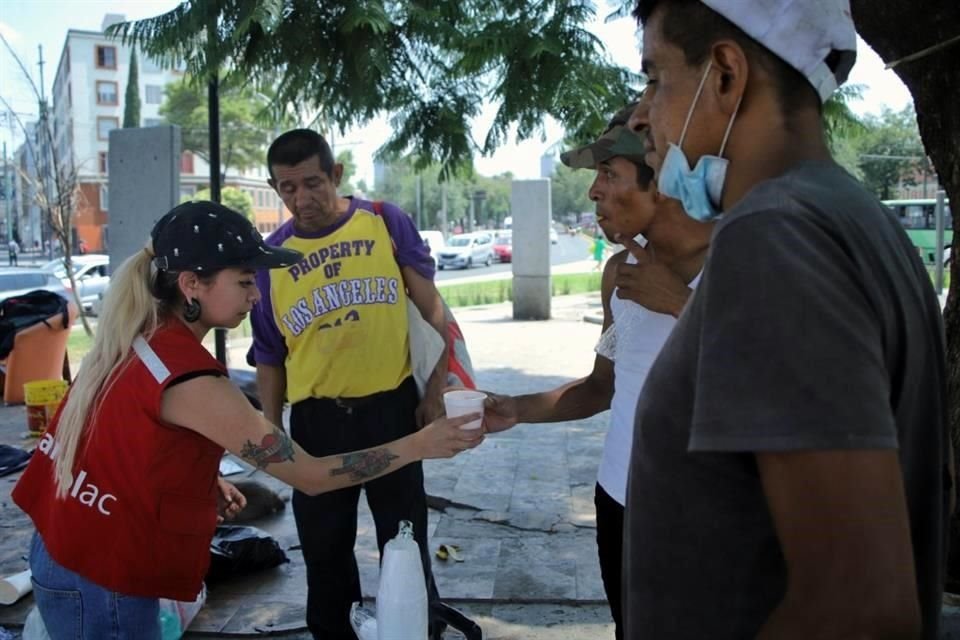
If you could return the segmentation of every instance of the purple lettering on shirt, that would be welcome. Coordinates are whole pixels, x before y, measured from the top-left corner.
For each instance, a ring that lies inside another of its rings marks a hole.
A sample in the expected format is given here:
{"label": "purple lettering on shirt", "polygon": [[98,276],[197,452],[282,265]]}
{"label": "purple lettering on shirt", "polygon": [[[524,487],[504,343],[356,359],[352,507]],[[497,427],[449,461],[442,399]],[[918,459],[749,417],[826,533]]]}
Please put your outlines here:
{"label": "purple lettering on shirt", "polygon": [[364,289],[364,294],[363,296],[364,304],[372,304],[376,302],[376,298],[373,289],[373,278],[368,277],[363,279]]}
{"label": "purple lettering on shirt", "polygon": [[339,250],[340,252],[341,258],[351,257],[351,242],[341,242],[339,246]]}
{"label": "purple lettering on shirt", "polygon": [[294,335],[299,335],[300,331],[291,318],[290,311],[282,316],[281,320],[290,332]]}
{"label": "purple lettering on shirt", "polygon": [[333,311],[339,309],[344,306],[338,291],[336,284],[328,284],[323,287],[323,291],[326,296],[328,302],[329,310]]}
{"label": "purple lettering on shirt", "polygon": [[386,286],[386,277],[375,277],[376,289],[376,302],[381,303],[386,301],[386,296],[385,292]]}
{"label": "purple lettering on shirt", "polygon": [[306,298],[300,298],[297,303],[297,307],[300,313],[302,318],[305,325],[309,323],[313,318],[313,314],[307,302]]}
{"label": "purple lettering on shirt", "polygon": [[314,315],[318,317],[329,312],[329,310],[319,288],[314,288],[313,293]]}
{"label": "purple lettering on shirt", "polygon": [[337,283],[337,287],[342,301],[345,306],[350,306],[354,303],[351,297],[351,289],[349,281],[344,280]]}
{"label": "purple lettering on shirt", "polygon": [[389,294],[386,301],[390,304],[396,304],[398,297],[398,280],[392,277],[389,281]]}
{"label": "purple lettering on shirt", "polygon": [[372,254],[372,251],[375,244],[375,240],[364,240],[366,255],[369,256]]}

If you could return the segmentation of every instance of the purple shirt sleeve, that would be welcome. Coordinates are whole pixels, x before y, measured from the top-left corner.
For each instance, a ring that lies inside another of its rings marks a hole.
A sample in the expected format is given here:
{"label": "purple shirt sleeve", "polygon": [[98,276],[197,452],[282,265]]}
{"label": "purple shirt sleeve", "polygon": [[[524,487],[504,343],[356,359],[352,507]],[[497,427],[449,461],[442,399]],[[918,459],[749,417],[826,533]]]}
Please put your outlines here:
{"label": "purple shirt sleeve", "polygon": [[385,201],[382,208],[382,215],[395,245],[397,263],[401,266],[412,266],[423,278],[433,281],[435,273],[435,265],[428,249],[420,236],[415,223],[409,215],[396,205]]}
{"label": "purple shirt sleeve", "polygon": [[[251,352],[255,362],[272,366],[280,366],[284,365],[287,353],[287,349],[284,338],[278,328],[272,306],[269,270],[258,270],[255,277],[257,286],[261,295],[260,301],[253,307],[250,316],[253,333],[253,343]],[[265,240],[268,245],[279,246],[292,234],[292,222],[288,221]]]}

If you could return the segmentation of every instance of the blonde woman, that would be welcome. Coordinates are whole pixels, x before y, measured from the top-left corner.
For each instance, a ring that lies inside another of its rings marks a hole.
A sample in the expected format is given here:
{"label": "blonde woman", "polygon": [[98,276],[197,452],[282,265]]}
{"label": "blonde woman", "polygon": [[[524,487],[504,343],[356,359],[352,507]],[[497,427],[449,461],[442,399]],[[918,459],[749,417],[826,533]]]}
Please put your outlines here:
{"label": "blonde woman", "polygon": [[288,267],[302,259],[298,252],[265,245],[256,229],[241,215],[213,202],[193,202],[175,207],[154,226],[148,247],[125,262],[116,272],[106,298],[95,343],[63,405],[13,493],[14,501],[31,517],[37,529],[29,554],[37,604],[52,639],[159,639],[158,598],[194,600],[209,563],[209,546],[218,518],[218,465],[224,448],[305,493],[316,494],[364,482],[420,459],[447,457],[477,445],[483,437],[457,428],[476,416],[437,420],[417,433],[379,447],[322,458],[307,456],[288,435],[263,418],[227,379],[225,369],[200,343],[211,327],[236,327],[261,298],[254,282],[255,269]]}

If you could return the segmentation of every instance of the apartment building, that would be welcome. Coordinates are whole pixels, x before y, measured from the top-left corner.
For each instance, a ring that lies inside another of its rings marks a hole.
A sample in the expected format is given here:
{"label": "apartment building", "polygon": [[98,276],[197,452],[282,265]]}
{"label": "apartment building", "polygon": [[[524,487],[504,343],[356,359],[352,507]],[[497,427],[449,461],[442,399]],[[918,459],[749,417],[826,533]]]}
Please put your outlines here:
{"label": "apartment building", "polygon": [[[101,31],[68,30],[54,79],[52,113],[55,135],[55,157],[65,164],[70,160],[77,172],[80,191],[79,205],[74,221],[78,241],[82,239],[89,251],[104,251],[109,240],[108,140],[110,130],[122,126],[132,47],[105,35],[104,29],[125,19],[123,15],[109,14],[104,17]],[[142,52],[137,53],[142,128],[163,124],[159,112],[168,85],[183,78],[183,69],[164,69]],[[266,234],[272,231],[287,214],[266,182],[266,171],[262,169],[240,174],[227,174],[224,186],[233,186],[248,192],[253,200],[257,227]],[[203,159],[186,150],[181,157],[180,178],[182,195],[187,196],[209,185],[209,167]]]}

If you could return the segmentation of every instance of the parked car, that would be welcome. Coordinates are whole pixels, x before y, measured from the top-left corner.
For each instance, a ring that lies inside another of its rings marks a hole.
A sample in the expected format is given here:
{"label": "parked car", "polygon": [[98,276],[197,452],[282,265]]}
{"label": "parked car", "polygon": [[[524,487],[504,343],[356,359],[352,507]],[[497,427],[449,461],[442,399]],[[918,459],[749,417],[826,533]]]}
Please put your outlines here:
{"label": "parked car", "polygon": [[445,268],[461,268],[465,269],[478,264],[490,265],[494,258],[492,234],[485,232],[475,232],[473,233],[461,234],[450,237],[444,247],[438,252],[437,268],[441,270]]}
{"label": "parked car", "polygon": [[5,299],[14,296],[21,295],[34,290],[42,289],[54,292],[69,300],[73,298],[71,293],[53,273],[38,268],[0,267],[0,299]]}
{"label": "parked car", "polygon": [[442,232],[435,230],[421,230],[419,233],[425,245],[428,249],[435,262],[438,260],[438,251],[443,248],[445,244]]}
{"label": "parked car", "polygon": [[[102,254],[86,254],[72,257],[72,263],[76,284],[79,290],[80,298],[85,313],[96,315],[96,302],[109,284],[109,256]],[[63,258],[58,258],[43,265],[42,269],[54,274],[63,282],[64,286],[69,288],[70,284]]]}
{"label": "parked car", "polygon": [[551,227],[549,231],[549,236],[551,244],[557,244],[558,242],[558,234],[555,228]]}
{"label": "parked car", "polygon": [[502,232],[498,234],[498,235],[493,244],[493,250],[499,262],[512,262],[512,235]]}

